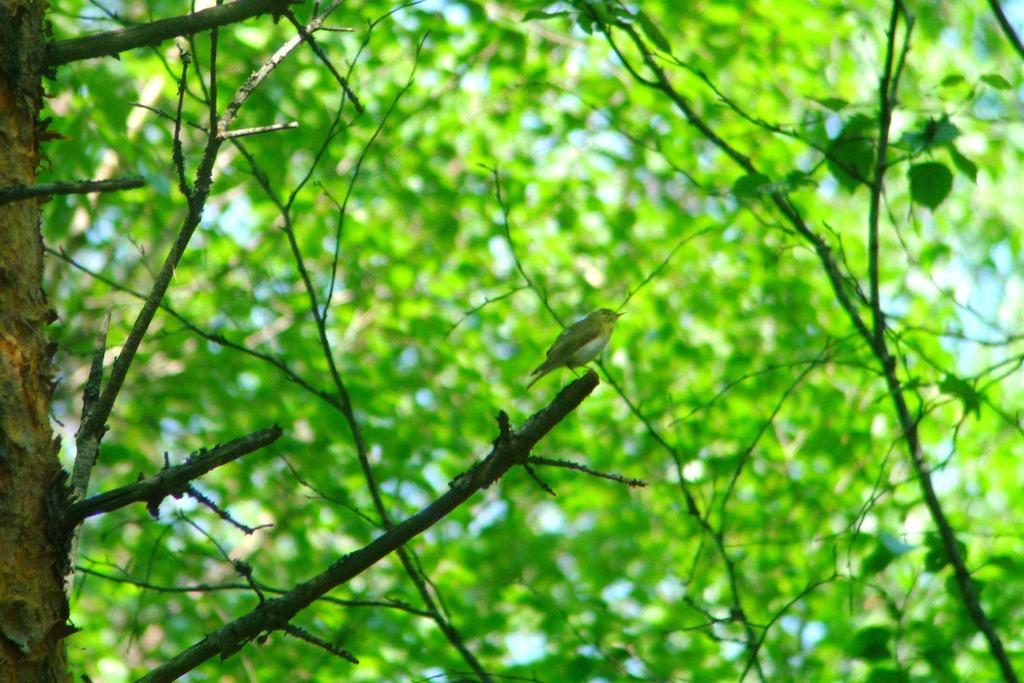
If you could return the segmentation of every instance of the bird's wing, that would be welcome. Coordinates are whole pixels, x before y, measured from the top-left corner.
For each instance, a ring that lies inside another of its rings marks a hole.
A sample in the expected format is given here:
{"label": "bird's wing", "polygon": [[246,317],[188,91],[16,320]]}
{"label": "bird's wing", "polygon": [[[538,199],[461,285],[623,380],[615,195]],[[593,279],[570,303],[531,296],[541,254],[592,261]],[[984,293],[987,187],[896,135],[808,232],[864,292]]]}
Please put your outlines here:
{"label": "bird's wing", "polygon": [[584,330],[578,323],[563,330],[554,343],[548,351],[546,357],[550,358],[564,355],[566,351],[578,348],[598,337],[602,331],[600,326],[595,326],[589,330]]}

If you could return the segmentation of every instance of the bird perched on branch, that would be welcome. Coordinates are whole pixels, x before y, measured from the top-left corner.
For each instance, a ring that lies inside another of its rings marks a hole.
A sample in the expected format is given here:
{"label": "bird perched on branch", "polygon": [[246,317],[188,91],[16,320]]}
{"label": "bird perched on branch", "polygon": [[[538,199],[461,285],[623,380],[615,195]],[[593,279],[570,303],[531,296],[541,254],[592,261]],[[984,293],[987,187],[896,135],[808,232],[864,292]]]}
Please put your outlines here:
{"label": "bird perched on branch", "polygon": [[547,352],[546,360],[531,373],[532,380],[527,384],[527,390],[543,376],[561,367],[575,368],[584,365],[598,356],[608,343],[613,332],[617,320],[622,314],[606,308],[601,308],[567,328],[562,332]]}

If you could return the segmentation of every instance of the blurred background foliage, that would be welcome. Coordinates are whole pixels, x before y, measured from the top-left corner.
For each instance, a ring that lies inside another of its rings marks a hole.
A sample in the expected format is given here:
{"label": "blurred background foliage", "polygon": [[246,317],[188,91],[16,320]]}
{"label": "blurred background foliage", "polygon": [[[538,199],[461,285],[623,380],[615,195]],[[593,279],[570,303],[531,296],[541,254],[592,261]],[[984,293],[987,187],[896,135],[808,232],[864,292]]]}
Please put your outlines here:
{"label": "blurred background foliage", "polygon": [[[868,191],[820,150],[867,174],[872,166],[888,5],[870,2],[643,2],[646,36],[671,48],[663,62],[677,88],[717,133],[753,159],[764,177],[751,179],[682,119],[665,96],[634,81],[604,39],[564,4],[432,0],[404,7],[369,0],[342,4],[318,39],[367,109],[358,117],[312,51],[299,48],[252,97],[236,127],[298,121],[298,129],[245,138],[222,149],[209,205],[164,302],[178,315],[158,314],[116,407],[91,490],[120,486],[204,447],[276,422],[286,430],[280,442],[198,480],[197,487],[247,525],[274,525],[247,536],[189,498],[165,501],[155,521],[139,506],[87,522],[72,605],[71,663],[94,680],[119,681],[140,675],[258,602],[247,588],[180,592],[173,587],[243,585],[227,557],[251,563],[257,581],[287,589],[381,532],[343,416],[272,365],[211,340],[211,335],[279,359],[315,388],[333,391],[304,291],[275,206],[261,187],[247,154],[280,198],[300,187],[293,204],[294,232],[321,301],[334,283],[326,324],[335,359],[352,397],[388,511],[399,520],[428,503],[490,446],[501,408],[518,424],[549,401],[571,374],[561,370],[524,393],[524,380],[560,329],[544,301],[567,323],[602,305],[625,311],[602,364],[607,381],[535,451],[648,481],[642,490],[564,470],[539,469],[554,499],[518,469],[411,544],[451,622],[487,670],[513,681],[756,680],[942,681],[994,679],[999,672],[963,607],[920,495],[877,364],[842,312],[813,252],[762,198],[760,184],[779,184],[865,287]],[[905,6],[916,21],[902,77],[882,209],[881,290],[896,353],[939,494],[981,588],[982,604],[1019,662],[1024,598],[1021,531],[1020,324],[1024,85],[1021,64],[984,3],[910,2]],[[49,87],[48,109],[64,139],[49,144],[45,180],[142,174],[147,188],[113,195],[54,198],[44,209],[49,296],[62,317],[53,330],[61,375],[54,416],[71,445],[94,337],[109,314],[111,361],[142,303],[131,291],[147,292],[185,214],[171,155],[174,110],[181,57],[173,42],[62,68]],[[193,672],[190,681],[473,680],[468,665],[431,620],[402,609],[318,602],[295,622],[361,659],[357,667],[282,633]],[[219,31],[219,106],[295,30],[265,17]],[[182,2],[67,1],[50,14],[57,39],[180,14]],[[331,595],[343,599],[423,603],[394,555]],[[210,37],[177,43],[191,52],[184,120],[206,126]],[[181,136],[190,177],[204,143],[203,132],[187,125]],[[693,494],[708,524],[689,515],[684,490]],[[1020,28],[1024,2],[1005,3]],[[492,170],[500,175],[508,233]]]}

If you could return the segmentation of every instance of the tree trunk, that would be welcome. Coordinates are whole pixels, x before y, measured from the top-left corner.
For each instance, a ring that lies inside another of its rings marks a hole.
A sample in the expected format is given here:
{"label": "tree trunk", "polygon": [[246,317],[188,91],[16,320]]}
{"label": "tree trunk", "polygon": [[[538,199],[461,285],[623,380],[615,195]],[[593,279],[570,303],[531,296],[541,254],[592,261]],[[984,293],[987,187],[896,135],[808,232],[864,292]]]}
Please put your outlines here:
{"label": "tree trunk", "polygon": [[[71,631],[67,624],[68,608],[62,585],[62,553],[46,528],[61,470],[57,456],[59,447],[50,427],[51,355],[44,330],[54,317],[42,289],[43,253],[39,222],[39,199],[0,204],[0,680],[10,682],[70,681],[63,638]],[[39,163],[41,86],[44,1],[0,0],[0,187],[34,184]]]}

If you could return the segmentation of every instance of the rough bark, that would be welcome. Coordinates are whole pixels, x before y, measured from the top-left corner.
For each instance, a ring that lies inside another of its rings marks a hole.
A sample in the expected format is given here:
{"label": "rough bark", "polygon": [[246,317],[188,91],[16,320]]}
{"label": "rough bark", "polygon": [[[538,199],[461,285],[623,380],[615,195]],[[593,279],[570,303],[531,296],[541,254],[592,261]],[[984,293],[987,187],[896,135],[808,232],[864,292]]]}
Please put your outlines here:
{"label": "rough bark", "polygon": [[[14,682],[70,681],[63,639],[71,630],[67,625],[68,609],[62,586],[60,549],[52,542],[48,530],[52,500],[61,472],[57,456],[59,446],[52,433],[49,417],[52,390],[51,351],[44,331],[54,315],[42,290],[43,253],[39,222],[39,198],[0,205],[0,559],[0,680]],[[45,130],[39,119],[45,2],[29,0],[0,0],[0,187],[33,185],[40,158],[39,144]]]}

